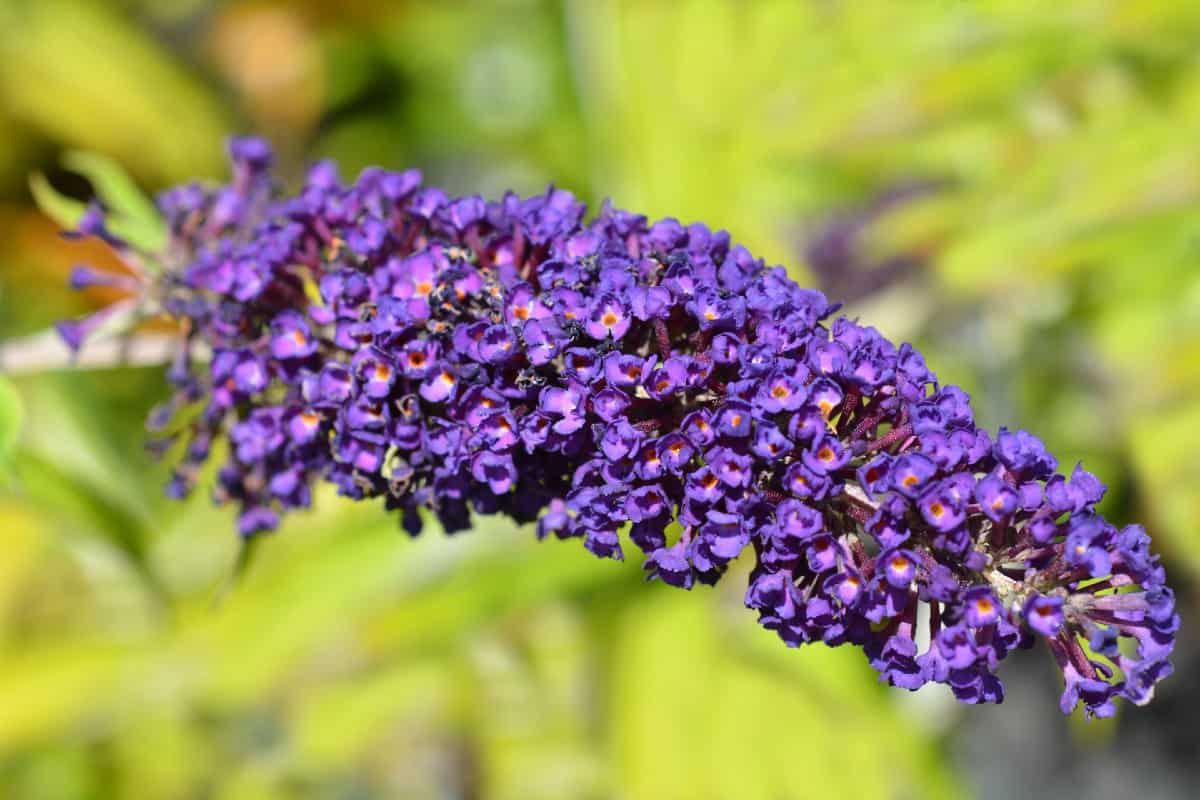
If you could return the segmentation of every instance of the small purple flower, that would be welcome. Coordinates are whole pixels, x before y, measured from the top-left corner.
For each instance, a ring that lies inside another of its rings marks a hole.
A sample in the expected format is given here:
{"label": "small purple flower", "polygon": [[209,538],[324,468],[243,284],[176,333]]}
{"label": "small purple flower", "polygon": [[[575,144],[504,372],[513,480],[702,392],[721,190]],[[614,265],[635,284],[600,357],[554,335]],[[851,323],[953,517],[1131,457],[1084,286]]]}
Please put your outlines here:
{"label": "small purple flower", "polygon": [[377,400],[385,398],[389,395],[396,379],[396,371],[390,362],[384,358],[364,350],[356,364],[356,372],[361,382],[363,392],[366,397]]}
{"label": "small purple flower", "polygon": [[531,364],[535,366],[541,366],[551,363],[560,353],[563,340],[561,332],[552,320],[534,319],[524,324],[522,332],[526,350],[526,354]]}
{"label": "small purple flower", "polygon": [[238,516],[237,525],[238,531],[242,537],[249,538],[259,533],[271,531],[278,527],[279,517],[273,510],[264,506],[252,506],[247,508]]}
{"label": "small purple flower", "polygon": [[711,503],[717,501],[723,494],[721,477],[709,466],[704,466],[687,477],[686,494],[688,498],[704,503]]}
{"label": "small purple flower", "polygon": [[559,534],[567,531],[570,524],[570,520],[565,501],[561,498],[554,498],[548,503],[546,513],[538,520],[537,529],[537,538],[544,539],[551,533]]}
{"label": "small purple flower", "polygon": [[442,403],[452,399],[458,384],[458,380],[454,374],[447,369],[443,368],[432,371],[421,384],[419,391],[421,397],[432,403]]}
{"label": "small purple flower", "polygon": [[642,439],[642,434],[631,426],[625,419],[619,419],[618,421],[608,426],[600,440],[600,450],[611,461],[617,461],[628,456],[638,448]]}
{"label": "small purple flower", "polygon": [[582,408],[584,395],[580,389],[573,387],[562,389],[554,387],[547,387],[541,391],[539,399],[539,406],[542,411],[557,419],[552,426],[556,432],[562,434],[570,434],[582,427],[587,420]]}
{"label": "small purple flower", "polygon": [[603,420],[611,423],[617,421],[630,405],[631,401],[628,395],[618,389],[609,387],[596,394],[592,399],[593,411]]}
{"label": "small purple flower", "polygon": [[306,358],[316,352],[316,344],[312,339],[309,327],[303,316],[294,311],[288,310],[276,316],[271,325],[272,336],[271,343],[271,354],[278,359]]}
{"label": "small purple flower", "polygon": [[827,475],[837,471],[849,461],[851,455],[837,438],[830,436],[825,436],[813,442],[810,446],[802,455],[802,459],[805,466],[816,475]]}
{"label": "small purple flower", "polygon": [[915,577],[917,557],[910,551],[902,550],[897,550],[883,554],[879,559],[883,577],[889,585],[897,589],[908,589]]}
{"label": "small purple flower", "polygon": [[314,386],[306,398],[315,405],[333,407],[339,406],[347,401],[352,395],[354,384],[354,378],[351,372],[346,366],[336,363],[323,365]]}
{"label": "small purple flower", "polygon": [[801,541],[807,540],[821,532],[825,529],[825,520],[817,509],[793,498],[781,502],[776,508],[779,535],[786,538]]}
{"label": "small purple flower", "polygon": [[820,411],[821,415],[828,417],[843,403],[844,393],[836,383],[826,378],[820,378],[809,387],[809,394],[808,401]]}
{"label": "small purple flower", "polygon": [[1030,599],[1025,609],[1025,618],[1032,629],[1043,636],[1050,638],[1058,635],[1064,623],[1063,608],[1063,602],[1061,598],[1042,595],[1037,595]]}
{"label": "small purple flower", "polygon": [[413,379],[422,379],[438,368],[436,344],[426,341],[414,341],[407,344],[400,352],[398,360],[398,366],[406,378]]}
{"label": "small purple flower", "polygon": [[[950,670],[965,670],[974,664],[977,658],[977,654],[974,640],[969,631],[964,626],[950,626],[940,631],[934,645],[944,664]],[[945,680],[945,676],[940,679]]]}
{"label": "small purple flower", "polygon": [[292,441],[299,444],[309,443],[315,439],[321,426],[322,420],[321,416],[315,412],[306,410],[295,414],[288,423],[288,432]]}
{"label": "small purple flower", "polygon": [[243,352],[238,355],[232,370],[232,379],[237,390],[248,395],[260,393],[265,389],[269,381],[269,377],[260,358],[248,352]]}
{"label": "small purple flower", "polygon": [[94,287],[110,287],[133,293],[141,290],[141,285],[136,279],[116,273],[98,270],[86,265],[74,265],[69,275],[68,284],[74,291]]}
{"label": "small purple flower", "polygon": [[891,471],[893,459],[888,454],[884,453],[863,464],[856,472],[856,478],[861,487],[868,493],[879,494],[890,488]]}
{"label": "small purple flower", "polygon": [[694,581],[694,576],[690,561],[686,555],[686,546],[682,541],[670,547],[658,549],[651,554],[645,565],[650,577],[657,578],[670,585],[690,590]]}
{"label": "small purple flower", "polygon": [[479,356],[482,361],[497,364],[509,361],[515,357],[518,345],[517,340],[510,326],[498,323],[487,328],[479,342]]}
{"label": "small purple flower", "polygon": [[1017,492],[994,472],[977,483],[975,491],[975,496],[984,514],[994,521],[999,522],[1008,518],[1017,510],[1019,499]]}
{"label": "small purple flower", "polygon": [[689,440],[679,433],[672,433],[658,440],[657,453],[665,468],[672,473],[677,474],[684,470],[690,461],[695,451]]}
{"label": "small purple flower", "polygon": [[777,426],[768,422],[760,422],[756,426],[752,448],[753,452],[763,460],[769,462],[786,457],[793,449],[793,443],[784,436]]}
{"label": "small purple flower", "polygon": [[1023,430],[1011,432],[1002,427],[997,435],[994,451],[995,457],[999,461],[1015,475],[1025,478],[1044,479],[1050,477],[1058,462],[1047,452],[1043,443],[1036,437]]}
{"label": "small purple flower", "polygon": [[717,412],[713,418],[712,423],[719,435],[731,438],[745,438],[749,436],[751,431],[752,409],[748,403],[737,400],[725,403]]}
{"label": "small purple flower", "polygon": [[716,434],[711,422],[711,416],[705,410],[700,410],[689,413],[680,423],[680,431],[695,447],[702,448],[710,444],[715,440]]}
{"label": "small purple flower", "polygon": [[517,425],[511,414],[506,412],[499,412],[484,419],[479,427],[479,432],[484,438],[489,448],[493,451],[502,451],[510,449],[518,443]]}
{"label": "small purple flower", "polygon": [[779,572],[765,572],[752,579],[746,594],[745,606],[768,612],[774,617],[781,620],[791,619],[796,615],[799,603],[794,586],[789,582],[787,573]]}
{"label": "small purple flower", "polygon": [[584,545],[587,550],[600,558],[611,558],[615,560],[623,560],[623,553],[619,543],[619,538],[616,531],[609,528],[603,529],[590,529],[586,531]]}
{"label": "small purple flower", "polygon": [[900,456],[893,464],[891,471],[892,486],[895,490],[908,497],[913,498],[920,496],[928,482],[936,472],[936,466],[926,457],[914,454]]}
{"label": "small purple flower", "polygon": [[516,482],[517,478],[517,473],[511,457],[505,454],[484,451],[475,456],[471,464],[471,472],[475,480],[486,483],[494,494],[499,495],[508,493]]}
{"label": "small purple flower", "polygon": [[804,463],[792,463],[785,472],[783,484],[785,488],[796,497],[817,500],[822,500],[829,494],[832,487],[832,483],[828,476],[812,471]]}
{"label": "small purple flower", "polygon": [[808,395],[806,388],[802,380],[791,374],[780,371],[771,375],[760,387],[757,394],[757,405],[769,413],[777,413],[797,410],[803,405]]}
{"label": "small purple flower", "polygon": [[713,472],[723,483],[732,488],[743,487],[749,484],[753,476],[751,471],[752,459],[729,448],[716,448],[707,452],[706,457]]}
{"label": "small purple flower", "polygon": [[510,325],[519,326],[529,321],[542,319],[550,315],[550,310],[541,303],[537,293],[528,283],[520,283],[510,290],[507,301],[505,312],[505,318]]}
{"label": "small purple flower", "polygon": [[628,355],[616,352],[611,352],[603,359],[603,375],[610,386],[630,389],[639,385],[646,377],[653,365],[653,361],[645,359],[635,355]]}
{"label": "small purple flower", "polygon": [[670,502],[660,487],[655,485],[648,485],[633,491],[626,502],[625,509],[629,519],[635,522],[641,522],[658,519],[669,513],[671,509]]}
{"label": "small purple flower", "polygon": [[598,298],[593,304],[587,317],[586,328],[588,335],[595,339],[602,340],[610,337],[615,340],[620,340],[629,329],[631,322],[626,311],[615,295],[607,294]]}
{"label": "small purple flower", "polygon": [[999,618],[1002,607],[988,587],[976,586],[964,593],[962,601],[965,608],[965,618],[967,625],[973,628],[981,628],[994,624]]}
{"label": "small purple flower", "polygon": [[662,366],[656,369],[648,375],[644,383],[647,392],[653,399],[663,401],[669,400],[681,387],[685,386],[688,378],[686,362],[681,358],[671,357]]}
{"label": "small purple flower", "polygon": [[828,577],[823,584],[823,589],[830,595],[836,598],[843,606],[851,608],[857,605],[864,594],[865,584],[860,574],[852,568]]}
{"label": "small purple flower", "polygon": [[806,549],[808,566],[811,571],[818,574],[826,572],[836,566],[837,562],[838,549],[832,537],[827,534],[821,534],[809,541]]}
{"label": "small purple flower", "polygon": [[949,489],[948,484],[942,484],[934,487],[918,500],[918,508],[926,521],[935,531],[945,532],[954,529],[963,524],[966,518],[961,502]]}
{"label": "small purple flower", "polygon": [[666,468],[660,456],[658,442],[651,441],[642,444],[638,452],[634,457],[636,461],[635,469],[637,477],[646,481],[657,481],[664,475]]}

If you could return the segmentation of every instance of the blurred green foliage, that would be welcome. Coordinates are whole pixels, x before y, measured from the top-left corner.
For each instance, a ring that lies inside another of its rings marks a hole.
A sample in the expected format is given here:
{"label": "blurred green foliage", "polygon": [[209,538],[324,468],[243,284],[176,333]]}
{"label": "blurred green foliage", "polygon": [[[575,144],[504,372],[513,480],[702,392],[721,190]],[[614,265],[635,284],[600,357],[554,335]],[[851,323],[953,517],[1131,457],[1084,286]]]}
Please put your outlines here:
{"label": "blurred green foliage", "polygon": [[[0,336],[21,335],[114,299],[103,291],[72,298],[63,287],[72,261],[107,262],[98,247],[61,242],[33,209],[28,187],[69,216],[93,189],[106,194],[138,236],[156,237],[141,191],[222,173],[221,144],[229,131],[256,130],[273,138],[292,181],[310,158],[336,157],[348,175],[367,164],[416,165],[455,191],[537,191],[548,181],[646,213],[709,221],[807,280],[801,249],[830,216],[911,179],[936,179],[945,188],[880,219],[860,245],[869,257],[907,256],[922,268],[848,308],[891,336],[916,341],[942,376],[973,391],[983,422],[1024,426],[1046,437],[1065,461],[1081,457],[1113,486],[1105,508],[1118,522],[1145,521],[1177,574],[1200,575],[1200,215],[1200,158],[1194,144],[1200,125],[1200,7],[1176,0],[1035,2],[737,2],[733,0],[509,0],[489,3],[152,0],[5,0],[0,14]],[[11,797],[263,798],[324,797],[648,798],[959,797],[973,785],[943,756],[948,727],[962,711],[934,691],[911,696],[879,688],[858,653],[784,649],[741,608],[739,577],[689,595],[642,583],[637,564],[598,563],[573,543],[533,544],[530,532],[487,522],[469,536],[406,541],[386,514],[326,497],[260,545],[240,581],[230,579],[239,554],[230,516],[199,497],[180,505],[160,499],[164,472],[141,452],[143,414],[166,392],[156,369],[11,375],[0,382],[0,788]]]}

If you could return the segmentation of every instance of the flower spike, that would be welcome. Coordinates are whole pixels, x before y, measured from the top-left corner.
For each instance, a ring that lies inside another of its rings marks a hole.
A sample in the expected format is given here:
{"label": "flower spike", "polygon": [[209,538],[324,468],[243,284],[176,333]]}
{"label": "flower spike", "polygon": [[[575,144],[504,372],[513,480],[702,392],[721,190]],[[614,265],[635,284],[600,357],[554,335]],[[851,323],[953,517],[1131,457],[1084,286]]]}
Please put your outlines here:
{"label": "flower spike", "polygon": [[[501,514],[536,525],[538,537],[578,538],[596,556],[621,559],[630,544],[643,552],[648,577],[679,588],[716,583],[739,555],[755,560],[744,602],[787,644],[859,645],[884,681],[910,690],[937,681],[967,704],[1003,700],[996,667],[1013,650],[1043,639],[1065,679],[1061,709],[1108,717],[1118,697],[1143,705],[1166,675],[1179,619],[1163,571],[1141,526],[1115,527],[1094,511],[1106,487],[1078,466],[1068,479],[1035,435],[1002,429],[994,438],[976,426],[966,392],[939,382],[915,349],[841,316],[820,292],[801,287],[717,230],[667,219],[656,222],[606,205],[588,222],[582,202],[554,187],[538,197],[453,198],[410,173],[368,170],[345,186],[330,163],[316,164],[298,195],[282,195],[271,180],[271,151],[261,140],[232,144],[233,180],[215,191],[193,184],[165,193],[158,202],[171,232],[157,293],[167,313],[187,324],[183,351],[167,375],[177,394],[155,417],[159,428],[175,409],[198,404],[182,433],[190,442],[168,488],[175,497],[190,491],[216,439],[228,439],[231,455],[219,473],[216,499],[239,506],[238,530],[246,537],[275,528],[283,512],[309,505],[312,484],[327,481],[351,499],[381,498],[413,535],[431,513],[448,533],[470,527],[472,514]],[[108,238],[104,225],[94,220],[80,232]],[[65,329],[75,346],[90,322]],[[202,344],[211,360],[188,357]]]}

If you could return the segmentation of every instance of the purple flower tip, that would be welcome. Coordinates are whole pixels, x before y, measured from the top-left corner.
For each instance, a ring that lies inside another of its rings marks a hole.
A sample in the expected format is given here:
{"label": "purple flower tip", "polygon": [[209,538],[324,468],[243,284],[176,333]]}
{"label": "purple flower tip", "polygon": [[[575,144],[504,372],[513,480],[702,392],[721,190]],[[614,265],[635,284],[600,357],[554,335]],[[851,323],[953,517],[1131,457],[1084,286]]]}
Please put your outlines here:
{"label": "purple flower tip", "polygon": [[88,332],[84,321],[70,320],[68,321],[59,321],[54,326],[56,331],[67,347],[76,352],[80,349]]}

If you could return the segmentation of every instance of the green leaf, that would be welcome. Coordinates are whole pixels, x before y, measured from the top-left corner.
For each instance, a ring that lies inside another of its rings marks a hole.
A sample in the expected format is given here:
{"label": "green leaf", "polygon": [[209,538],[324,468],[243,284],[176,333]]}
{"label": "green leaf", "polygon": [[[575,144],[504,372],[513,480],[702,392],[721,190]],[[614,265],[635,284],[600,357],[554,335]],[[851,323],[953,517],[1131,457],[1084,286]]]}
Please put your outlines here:
{"label": "green leaf", "polygon": [[156,251],[165,244],[165,228],[156,207],[118,163],[109,157],[100,154],[81,151],[69,151],[62,160],[65,167],[86,177],[92,185],[97,196],[113,216],[113,224],[127,230],[126,237],[142,249]]}
{"label": "green leaf", "polygon": [[29,178],[30,191],[39,210],[65,230],[75,229],[86,210],[86,204],[58,192],[41,173],[33,173]]}
{"label": "green leaf", "polygon": [[8,470],[12,456],[15,451],[24,414],[21,400],[11,382],[0,376],[0,479],[5,476]]}
{"label": "green leaf", "polygon": [[156,184],[213,174],[221,165],[221,144],[231,125],[229,114],[216,93],[147,26],[123,5],[87,0],[22,0],[0,3],[0,102],[7,116],[18,120],[43,139],[113,155]]}
{"label": "green leaf", "polygon": [[1140,490],[1144,493],[1152,533],[1164,535],[1155,541],[1165,548],[1175,563],[1190,570],[1194,576],[1200,573],[1200,558],[1197,554],[1197,545],[1200,541],[1195,522],[1200,509],[1200,461],[1195,455],[1194,438],[1180,433],[1195,430],[1200,423],[1200,403],[1191,403],[1147,415],[1133,426],[1131,434],[1131,448]]}
{"label": "green leaf", "polygon": [[[98,154],[73,151],[66,154],[63,159],[64,166],[80,174],[89,180],[108,214],[107,224],[114,234],[127,241],[140,251],[157,252],[165,246],[166,236],[165,226],[154,205],[115,161]],[[74,229],[87,208],[87,204],[64,195],[52,186],[42,173],[33,173],[29,179],[31,193],[38,209],[65,230]]]}
{"label": "green leaf", "polygon": [[214,606],[219,606],[229,594],[233,590],[241,584],[254,561],[257,552],[261,537],[255,536],[248,539],[240,539],[234,563],[228,576],[223,580],[214,597]]}
{"label": "green leaf", "polygon": [[890,694],[874,691],[864,664],[852,652],[815,647],[789,652],[766,631],[753,632],[779,654],[763,660],[740,632],[748,620],[740,612],[727,630],[721,613],[722,601],[717,592],[685,594],[665,591],[647,594],[624,612],[613,643],[610,694],[614,754],[623,789],[629,797],[716,797],[759,798],[892,796],[922,798],[963,796],[937,753],[936,742],[901,715]]}

